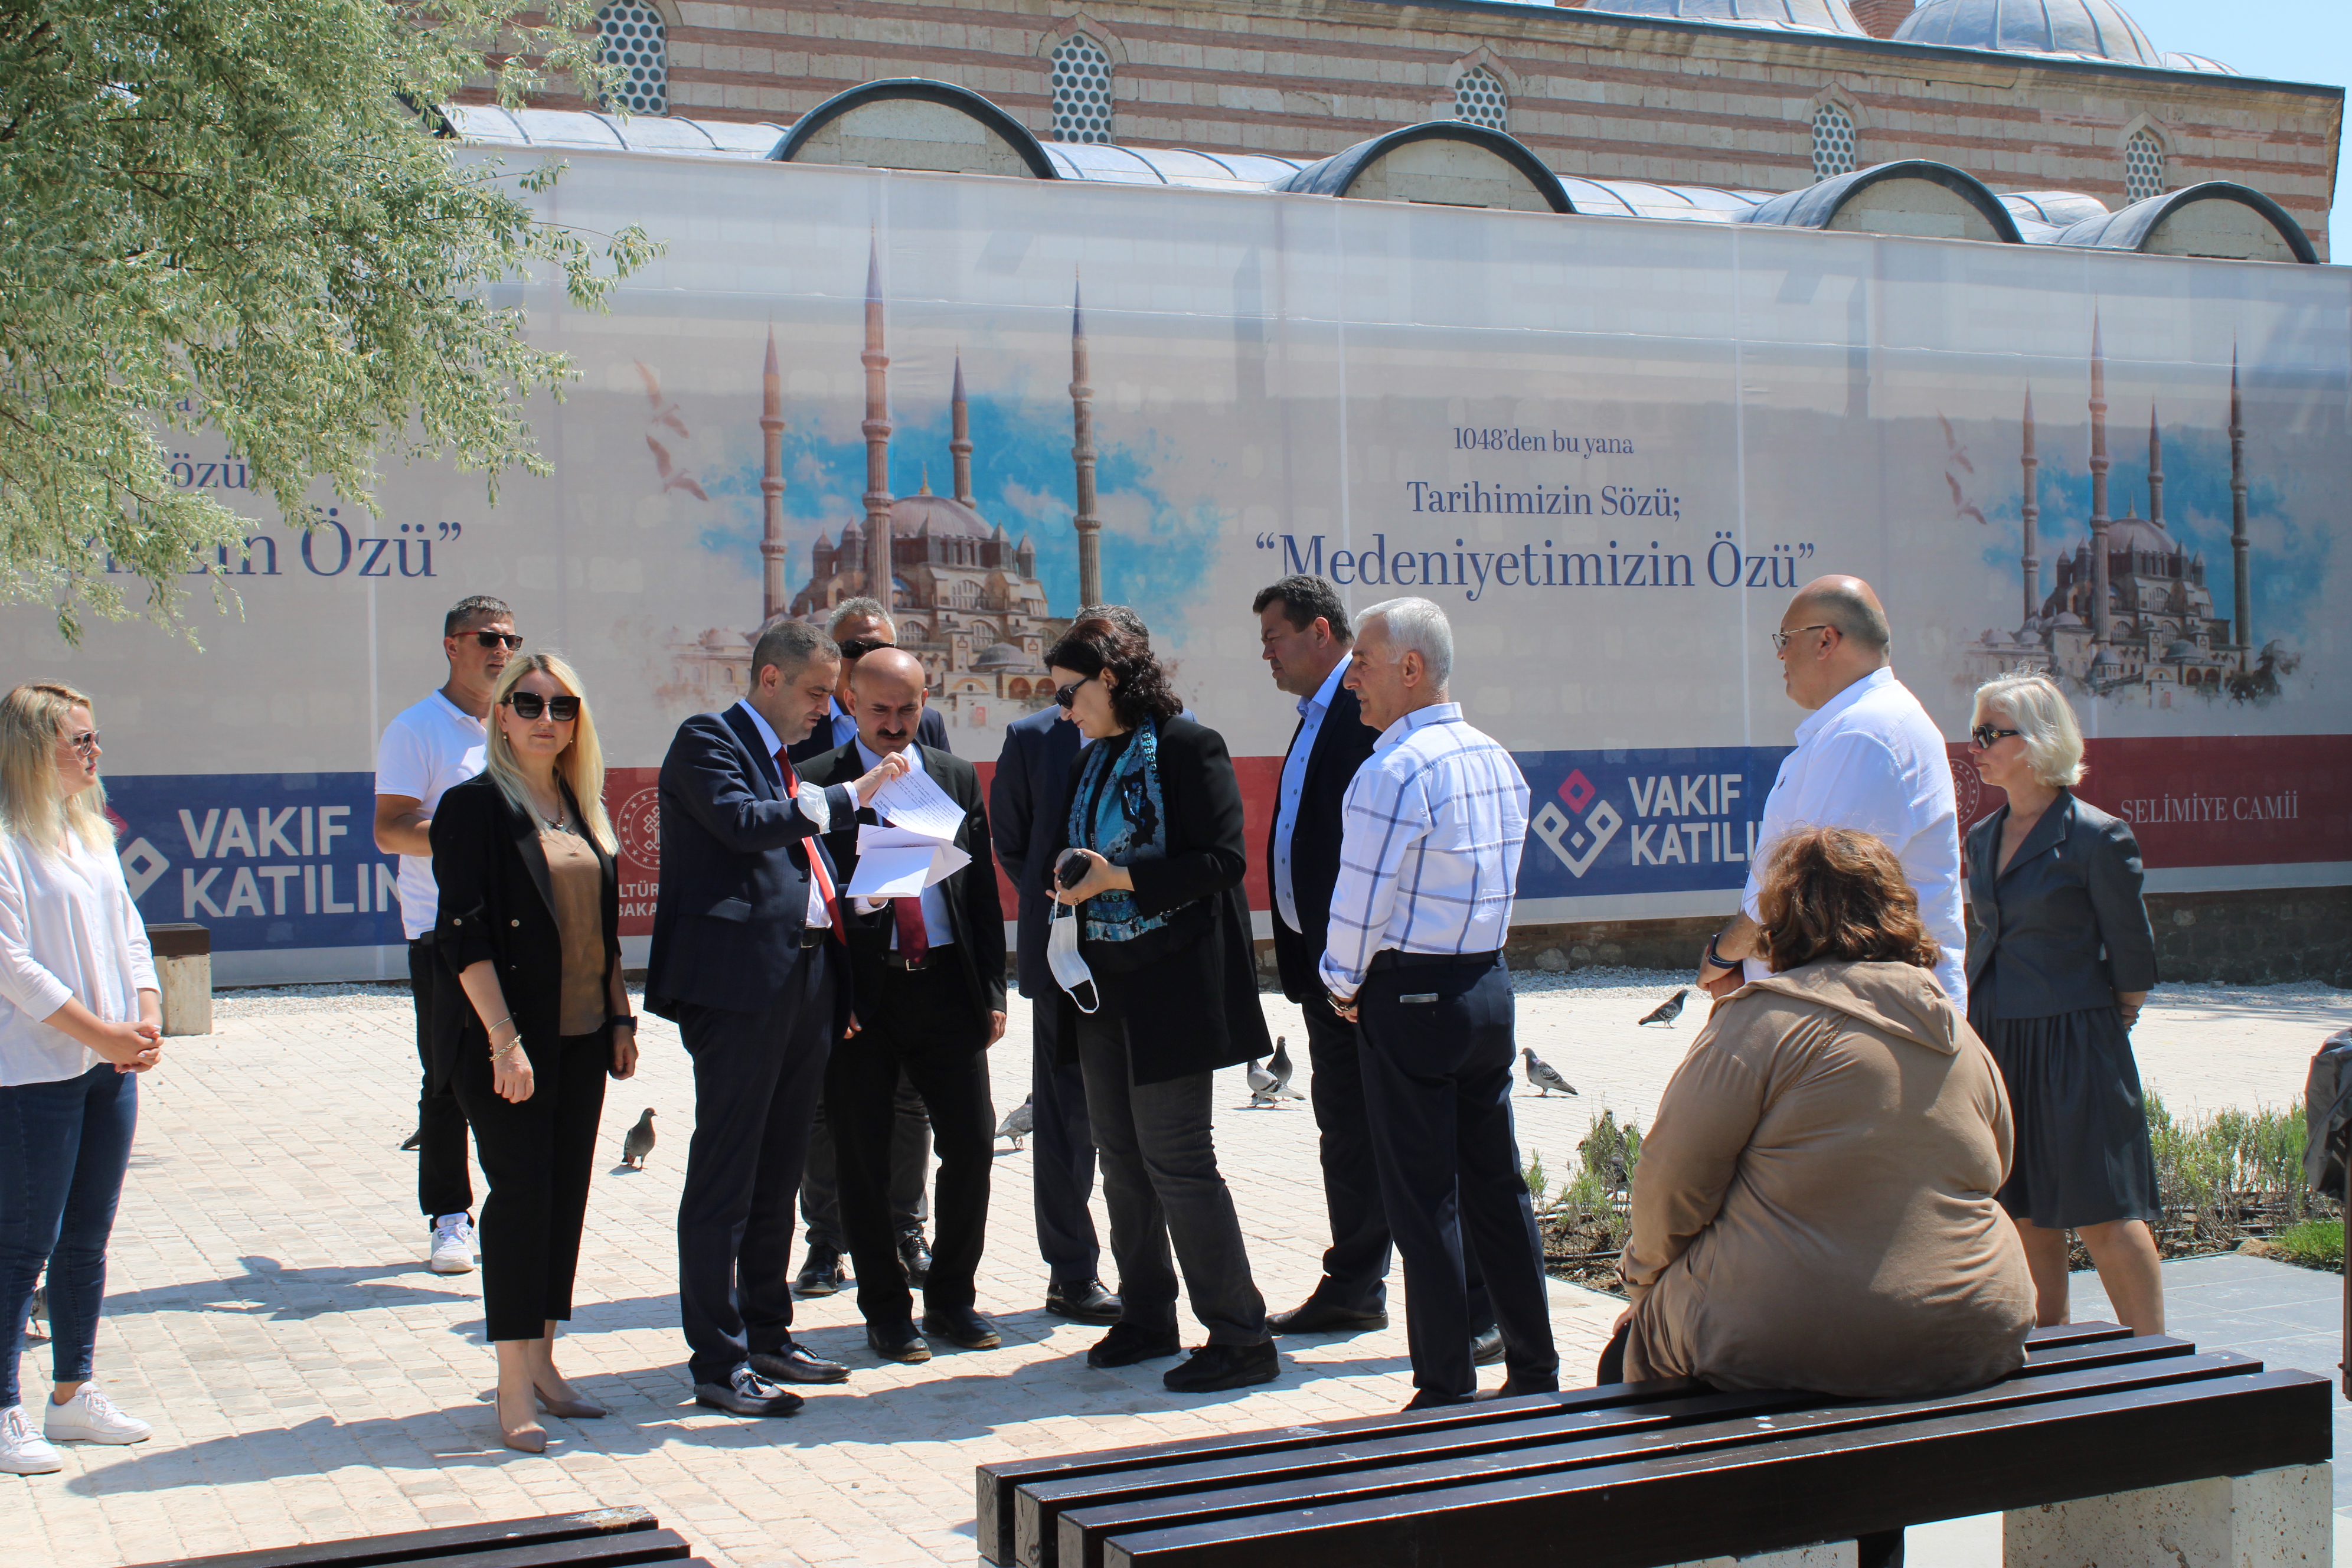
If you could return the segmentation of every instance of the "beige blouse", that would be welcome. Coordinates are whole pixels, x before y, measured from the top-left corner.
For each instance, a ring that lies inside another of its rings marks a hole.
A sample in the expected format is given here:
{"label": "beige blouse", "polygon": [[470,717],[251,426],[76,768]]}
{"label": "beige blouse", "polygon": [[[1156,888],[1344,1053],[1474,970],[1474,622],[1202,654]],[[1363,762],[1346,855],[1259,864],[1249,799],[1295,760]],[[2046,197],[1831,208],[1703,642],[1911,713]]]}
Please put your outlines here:
{"label": "beige blouse", "polygon": [[559,1028],[566,1037],[601,1031],[609,1016],[605,946],[602,923],[602,868],[593,848],[581,836],[570,831],[543,830],[539,837],[549,867],[551,892],[562,952]]}

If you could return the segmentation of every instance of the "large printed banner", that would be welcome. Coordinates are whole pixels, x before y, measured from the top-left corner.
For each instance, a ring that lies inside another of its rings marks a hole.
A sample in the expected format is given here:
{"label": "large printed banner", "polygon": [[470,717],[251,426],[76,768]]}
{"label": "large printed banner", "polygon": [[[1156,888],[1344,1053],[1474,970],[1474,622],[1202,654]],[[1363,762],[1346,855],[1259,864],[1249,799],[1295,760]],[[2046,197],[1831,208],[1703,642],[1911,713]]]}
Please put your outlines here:
{"label": "large printed banner", "polygon": [[[631,930],[649,925],[658,849],[655,771],[679,720],[736,700],[759,626],[885,587],[960,754],[992,763],[1006,724],[1050,701],[1041,654],[1087,598],[1136,607],[1194,711],[1224,734],[1242,767],[1255,849],[1297,709],[1259,661],[1253,593],[1288,571],[1326,574],[1357,608],[1402,593],[1433,597],[1454,622],[1454,695],[1521,759],[1534,798],[1519,919],[1550,921],[1722,911],[1751,864],[1764,799],[1799,721],[1767,640],[1796,584],[1830,571],[1867,577],[1889,607],[1897,672],[1955,743],[1985,678],[2034,668],[2065,687],[2093,742],[2085,797],[2135,823],[2157,887],[2267,888],[2340,881],[2352,861],[2342,500],[2352,492],[2352,284],[2346,270],[1410,205],[577,153],[545,210],[587,230],[640,223],[671,247],[596,317],[543,281],[499,291],[583,371],[566,400],[531,411],[551,478],[507,479],[492,509],[478,479],[430,467],[387,473],[373,508],[321,493],[302,534],[261,510],[234,454],[203,431],[175,440],[175,479],[250,512],[250,534],[215,561],[236,598],[222,615],[192,574],[197,650],[146,625],[102,626],[68,651],[35,607],[5,616],[20,673],[58,672],[97,697],[128,869],[150,920],[202,920],[248,979],[380,968],[400,931],[388,861],[370,841],[373,754],[383,723],[442,680],[441,613],[466,594],[504,597],[532,646],[561,647],[583,671],[607,753]],[[1996,805],[1954,746],[1964,823]]]}

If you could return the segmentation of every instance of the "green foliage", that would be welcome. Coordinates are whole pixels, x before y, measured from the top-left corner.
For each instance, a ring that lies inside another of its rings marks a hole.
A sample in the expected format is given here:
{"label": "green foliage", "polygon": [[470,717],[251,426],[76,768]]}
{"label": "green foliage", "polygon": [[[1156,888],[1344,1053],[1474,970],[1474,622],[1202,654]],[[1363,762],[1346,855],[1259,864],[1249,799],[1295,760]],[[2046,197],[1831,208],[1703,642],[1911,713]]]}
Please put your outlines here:
{"label": "green foliage", "polygon": [[572,375],[568,361],[526,342],[522,311],[491,308],[489,285],[520,275],[561,284],[573,305],[590,309],[655,249],[635,228],[594,241],[536,221],[524,197],[553,182],[558,165],[510,175],[483,158],[458,158],[429,107],[472,85],[509,102],[558,77],[600,89],[591,0],[551,0],[529,12],[505,0],[47,0],[0,11],[0,595],[53,602],[62,633],[78,637],[84,613],[131,614],[108,563],[146,582],[148,613],[171,621],[182,575],[250,527],[205,494],[173,483],[170,431],[231,452],[291,524],[304,522],[314,480],[366,508],[381,456],[434,458],[495,476],[520,462],[538,472],[522,400]]}
{"label": "green foliage", "polygon": [[1622,1123],[1605,1108],[1590,1124],[1589,1131],[1577,1146],[1578,1163],[1563,1185],[1551,1215],[1555,1226],[1571,1239],[1579,1251],[1604,1252],[1621,1249],[1630,1230],[1630,1188],[1639,1158],[1641,1139],[1638,1126],[1631,1121]]}
{"label": "green foliage", "polygon": [[2302,1163],[2306,1139],[2305,1110],[2299,1100],[2283,1108],[2226,1109],[2192,1121],[2175,1118],[2154,1090],[2145,1092],[2145,1109],[2158,1174],[2159,1200],[2167,1215],[2158,1240],[2170,1252],[2208,1249],[2234,1243],[2250,1227],[2257,1231],[2276,1221],[2301,1222],[2316,1214],[2333,1215],[2337,1205],[2312,1195],[2304,1185]]}
{"label": "green foliage", "polygon": [[2336,1269],[2343,1268],[2345,1254],[2345,1227],[2343,1220],[2313,1220],[2291,1226],[2271,1238],[2272,1244],[2286,1253],[2291,1260],[2305,1267]]}
{"label": "green foliage", "polygon": [[1535,1204],[1539,1206],[1544,1203],[1548,1189],[1548,1173],[1539,1152],[1530,1152],[1523,1167],[1523,1181]]}

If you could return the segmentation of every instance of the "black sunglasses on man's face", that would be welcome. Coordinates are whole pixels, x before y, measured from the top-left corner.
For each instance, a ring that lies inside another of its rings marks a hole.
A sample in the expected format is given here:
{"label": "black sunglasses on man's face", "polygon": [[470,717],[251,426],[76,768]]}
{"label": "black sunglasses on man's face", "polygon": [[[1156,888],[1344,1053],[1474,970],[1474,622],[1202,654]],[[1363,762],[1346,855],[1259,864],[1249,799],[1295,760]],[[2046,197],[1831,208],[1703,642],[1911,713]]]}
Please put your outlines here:
{"label": "black sunglasses on man's face", "polygon": [[523,645],[524,639],[521,635],[484,630],[471,634],[478,646],[486,649],[493,649],[503,646],[509,652],[519,651]]}
{"label": "black sunglasses on man's face", "polygon": [[837,643],[837,647],[844,660],[854,662],[873,652],[896,646],[892,642],[872,639],[850,639]]}

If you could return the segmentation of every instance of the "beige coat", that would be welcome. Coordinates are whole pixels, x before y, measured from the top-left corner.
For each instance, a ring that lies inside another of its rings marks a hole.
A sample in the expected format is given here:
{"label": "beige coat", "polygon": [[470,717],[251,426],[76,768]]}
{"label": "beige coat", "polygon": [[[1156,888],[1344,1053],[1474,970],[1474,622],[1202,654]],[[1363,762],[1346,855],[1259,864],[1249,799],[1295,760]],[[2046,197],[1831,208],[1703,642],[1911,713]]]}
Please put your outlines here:
{"label": "beige coat", "polygon": [[1667,1088],[1642,1151],[1633,1191],[1633,1232],[1622,1263],[1633,1306],[1624,1375],[1633,1380],[1694,1374],[1725,1388],[1791,1388],[1858,1397],[1914,1397],[1985,1384],[2021,1367],[2035,1296],[2018,1235],[1994,1197],[2011,1164],[2011,1115],[1996,1063],[1925,970],[1900,963],[1822,962],[1747,984],[1718,1005]]}

